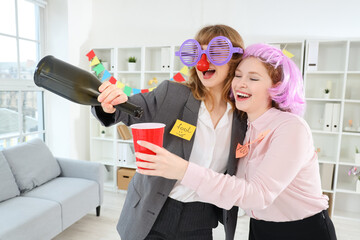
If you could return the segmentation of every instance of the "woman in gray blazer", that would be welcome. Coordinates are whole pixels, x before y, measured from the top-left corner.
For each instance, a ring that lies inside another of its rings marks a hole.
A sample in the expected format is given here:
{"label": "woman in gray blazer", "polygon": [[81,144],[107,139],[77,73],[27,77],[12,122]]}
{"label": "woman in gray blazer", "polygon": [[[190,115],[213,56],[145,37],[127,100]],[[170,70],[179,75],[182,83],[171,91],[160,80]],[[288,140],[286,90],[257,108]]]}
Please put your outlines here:
{"label": "woman in gray blazer", "polygon": [[[183,84],[169,81],[164,81],[152,92],[134,95],[128,98],[120,89],[108,82],[104,82],[99,89],[101,93],[98,99],[102,106],[92,106],[92,111],[105,127],[121,122],[127,125],[142,122],[157,122],[166,124],[163,147],[169,151],[187,160],[207,167],[219,172],[233,175],[236,171],[237,162],[234,151],[237,143],[242,142],[247,128],[246,120],[241,120],[229,95],[230,89],[236,66],[240,62],[243,50],[243,40],[237,31],[227,25],[213,25],[202,28],[197,34],[194,40],[186,40],[177,54],[186,65],[196,66],[191,69],[189,81]],[[161,239],[212,239],[212,228],[217,227],[219,221],[224,224],[227,240],[233,239],[237,218],[237,207],[226,211],[207,203],[200,202],[196,193],[177,184],[176,180],[171,180],[160,177],[152,177],[136,173],[129,185],[127,195],[117,227],[122,240]],[[177,120],[196,126],[196,130],[189,140],[170,134],[171,130]],[[117,110],[113,106],[127,101],[140,106],[145,110],[143,115],[139,120],[125,113]],[[222,41],[228,41],[232,44],[229,58],[224,62],[218,63],[216,54],[221,51]],[[199,51],[199,58],[186,58],[193,52],[184,52],[190,45],[191,51]],[[229,40],[223,38],[216,40],[221,35]]]}

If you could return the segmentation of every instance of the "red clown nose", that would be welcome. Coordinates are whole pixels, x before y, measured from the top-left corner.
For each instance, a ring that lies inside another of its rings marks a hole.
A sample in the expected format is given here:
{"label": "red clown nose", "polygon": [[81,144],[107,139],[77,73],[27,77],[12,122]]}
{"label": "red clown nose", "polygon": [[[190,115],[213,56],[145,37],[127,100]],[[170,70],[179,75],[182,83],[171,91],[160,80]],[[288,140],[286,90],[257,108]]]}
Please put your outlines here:
{"label": "red clown nose", "polygon": [[198,70],[203,72],[208,70],[209,68],[209,62],[207,61],[206,54],[203,54],[201,57],[200,61],[197,64],[197,68]]}

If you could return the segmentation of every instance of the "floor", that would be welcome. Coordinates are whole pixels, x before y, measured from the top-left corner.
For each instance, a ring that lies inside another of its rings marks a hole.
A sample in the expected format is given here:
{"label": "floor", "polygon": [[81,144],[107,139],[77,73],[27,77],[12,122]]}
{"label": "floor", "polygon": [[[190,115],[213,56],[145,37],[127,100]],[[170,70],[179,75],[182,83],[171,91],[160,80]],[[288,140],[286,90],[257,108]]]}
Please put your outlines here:
{"label": "floor", "polygon": [[[95,209],[80,220],[71,226],[52,240],[119,240],[120,238],[116,230],[117,221],[120,214],[121,208],[124,202],[126,194],[125,192],[120,192],[118,193],[106,191],[104,193],[104,202],[101,208],[101,216],[96,218]],[[360,235],[360,221],[351,221],[340,219],[333,219],[337,234],[338,240],[358,240]],[[246,215],[238,218],[238,222],[235,236],[235,240],[247,240],[248,226],[249,219]],[[214,230],[214,240],[225,240],[223,227],[220,223],[219,227]]]}

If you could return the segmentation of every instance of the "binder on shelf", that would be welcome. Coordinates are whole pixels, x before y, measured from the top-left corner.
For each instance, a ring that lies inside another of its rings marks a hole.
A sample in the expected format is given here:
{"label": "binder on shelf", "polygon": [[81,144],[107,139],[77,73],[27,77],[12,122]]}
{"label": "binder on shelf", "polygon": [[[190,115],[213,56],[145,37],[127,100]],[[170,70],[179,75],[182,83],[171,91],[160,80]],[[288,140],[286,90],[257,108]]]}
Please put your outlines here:
{"label": "binder on shelf", "polygon": [[308,71],[317,71],[318,64],[318,60],[319,42],[317,41],[309,41],[308,48],[308,60],[307,67]]}
{"label": "binder on shelf", "polygon": [[128,140],[132,139],[132,136],[130,132],[128,127],[126,125],[120,124],[117,127],[118,135],[119,133],[120,138],[124,140]]}
{"label": "binder on shelf", "polygon": [[161,71],[169,71],[170,69],[170,48],[168,47],[163,47],[165,48],[161,48]]}
{"label": "binder on shelf", "polygon": [[123,143],[118,143],[117,150],[117,155],[118,163],[122,165],[128,165],[135,162],[135,155],[133,150],[130,145],[131,144]]}
{"label": "binder on shelf", "polygon": [[323,190],[327,190],[329,191],[333,190],[333,182],[334,168],[334,164],[332,164],[320,163],[320,169],[321,185]]}
{"label": "binder on shelf", "polygon": [[335,105],[331,103],[327,103],[325,104],[324,115],[324,123],[323,130],[326,131],[331,131],[332,127],[333,110],[333,105]]}
{"label": "binder on shelf", "polygon": [[332,124],[331,131],[334,132],[339,132],[339,126],[340,122],[339,124],[340,118],[340,105],[339,103],[335,103],[333,104],[332,117]]}
{"label": "binder on shelf", "polygon": [[121,140],[122,138],[124,141],[124,136],[121,130],[121,125],[118,125],[117,127],[117,131]]}

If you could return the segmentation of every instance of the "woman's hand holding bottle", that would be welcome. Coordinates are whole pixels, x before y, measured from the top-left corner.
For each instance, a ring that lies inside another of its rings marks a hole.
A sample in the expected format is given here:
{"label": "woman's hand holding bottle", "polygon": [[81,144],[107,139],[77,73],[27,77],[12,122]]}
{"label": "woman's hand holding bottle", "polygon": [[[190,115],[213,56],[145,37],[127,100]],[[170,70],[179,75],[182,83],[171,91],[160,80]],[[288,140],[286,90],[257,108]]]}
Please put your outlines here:
{"label": "woman's hand holding bottle", "polygon": [[98,97],[98,101],[100,102],[104,112],[109,113],[114,113],[116,109],[115,110],[114,106],[122,103],[125,103],[128,99],[127,95],[119,88],[117,88],[115,84],[110,83],[109,81],[106,81],[100,85],[99,90],[101,94]]}

